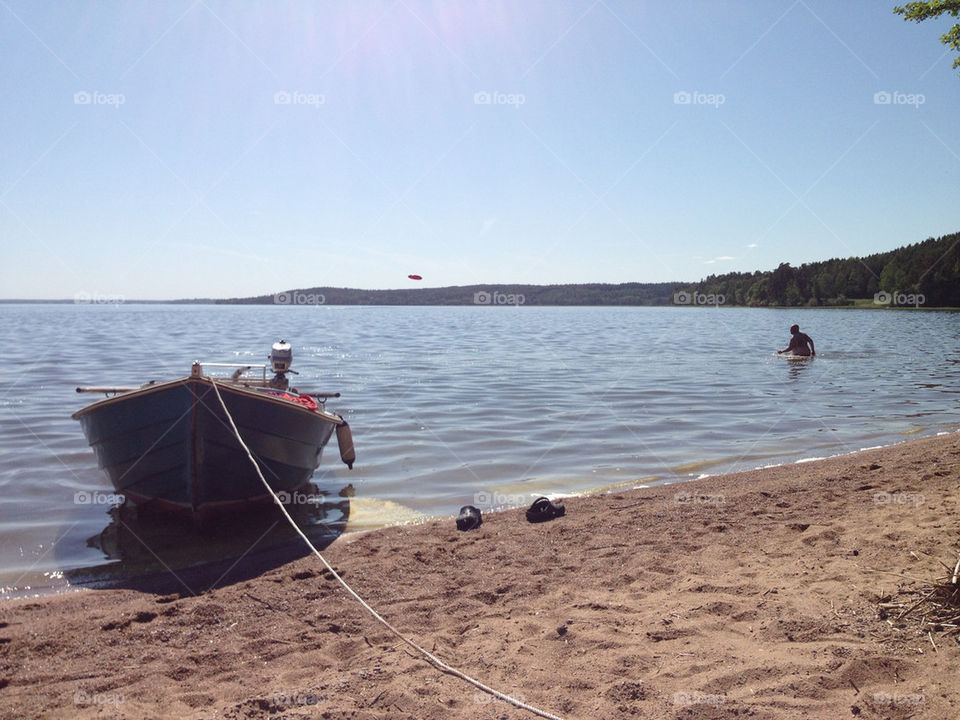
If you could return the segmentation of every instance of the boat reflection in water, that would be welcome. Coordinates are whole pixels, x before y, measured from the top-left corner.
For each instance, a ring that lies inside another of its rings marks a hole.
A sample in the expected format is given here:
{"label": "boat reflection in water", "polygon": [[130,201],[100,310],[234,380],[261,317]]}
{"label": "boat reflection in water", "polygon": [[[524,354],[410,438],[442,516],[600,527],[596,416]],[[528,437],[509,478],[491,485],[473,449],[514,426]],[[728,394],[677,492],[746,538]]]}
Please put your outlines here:
{"label": "boat reflection in water", "polygon": [[[107,386],[77,387],[77,391],[108,396],[75,412],[72,417],[79,421],[99,463],[123,501],[109,511],[111,522],[103,531],[87,540],[87,546],[99,548],[112,563],[65,574],[71,584],[130,587],[161,592],[196,593],[251,577],[309,552],[308,547],[275,503],[281,501],[297,525],[318,548],[325,547],[344,530],[350,515],[351,484],[330,499],[310,481],[329,439],[336,434],[342,461],[352,469],[356,456],[347,420],[324,406],[327,399],[339,397],[339,393],[298,391],[288,381],[293,355],[291,345],[283,340],[273,344],[269,357],[273,378],[268,378],[268,366],[194,362],[189,376],[158,383],[153,381],[134,387]],[[230,369],[230,377],[214,377],[210,371]]]}
{"label": "boat reflection in water", "polygon": [[[265,504],[243,511],[209,517],[200,525],[189,517],[151,510],[149,506],[138,506],[128,499],[108,510],[110,522],[102,531],[87,540],[87,546],[101,550],[111,563],[69,571],[66,576],[72,586],[121,587],[159,593],[199,594],[213,588],[246,580],[309,553],[309,549],[275,504]],[[348,523],[353,486],[348,485],[333,495],[323,493],[312,482],[294,494],[281,495],[286,510],[315,546],[321,551],[341,534]]]}

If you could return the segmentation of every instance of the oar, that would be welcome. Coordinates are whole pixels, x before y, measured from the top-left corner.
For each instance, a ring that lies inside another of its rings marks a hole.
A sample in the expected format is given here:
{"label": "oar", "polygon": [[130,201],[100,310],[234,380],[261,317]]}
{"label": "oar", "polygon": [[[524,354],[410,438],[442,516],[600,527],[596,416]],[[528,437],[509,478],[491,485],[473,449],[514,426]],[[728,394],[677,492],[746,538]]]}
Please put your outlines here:
{"label": "oar", "polygon": [[140,389],[139,387],[125,387],[121,386],[111,387],[106,387],[93,386],[89,387],[76,387],[76,393],[104,393],[108,394],[129,392]]}

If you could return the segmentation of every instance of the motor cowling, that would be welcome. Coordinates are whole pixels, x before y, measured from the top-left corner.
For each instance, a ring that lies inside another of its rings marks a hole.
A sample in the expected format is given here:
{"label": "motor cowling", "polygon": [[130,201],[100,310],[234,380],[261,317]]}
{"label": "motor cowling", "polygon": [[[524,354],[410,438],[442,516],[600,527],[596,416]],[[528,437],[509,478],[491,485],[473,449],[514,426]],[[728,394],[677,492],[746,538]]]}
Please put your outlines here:
{"label": "motor cowling", "polygon": [[284,373],[289,371],[292,364],[292,346],[284,340],[280,340],[272,345],[271,353],[269,357],[273,371],[276,373]]}

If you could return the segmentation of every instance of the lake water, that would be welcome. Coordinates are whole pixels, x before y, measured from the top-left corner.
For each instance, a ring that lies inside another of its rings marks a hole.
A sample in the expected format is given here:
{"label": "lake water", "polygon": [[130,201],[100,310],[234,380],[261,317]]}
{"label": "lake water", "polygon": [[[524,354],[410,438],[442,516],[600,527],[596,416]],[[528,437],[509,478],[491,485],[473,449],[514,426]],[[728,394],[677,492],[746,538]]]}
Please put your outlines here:
{"label": "lake water", "polygon": [[[134,532],[126,551],[118,550],[117,524],[98,500],[111,490],[71,413],[100,397],[75,393],[77,385],[132,385],[188,375],[191,361],[264,363],[271,344],[282,337],[294,344],[295,386],[343,393],[327,405],[350,420],[359,457],[353,471],[341,464],[333,442],[313,479],[337,511],[350,494],[348,530],[456,513],[463,504],[482,508],[527,504],[539,494],[559,495],[666,482],[838,454],[958,429],[960,418],[960,315],[944,312],[706,308],[395,307],[97,305],[0,305],[0,586],[10,596],[84,580],[83,569],[117,568],[132,544],[162,564],[150,535]],[[814,338],[819,355],[811,362],[795,363],[773,354],[787,344],[794,321]],[[216,540],[197,543],[216,553]]]}

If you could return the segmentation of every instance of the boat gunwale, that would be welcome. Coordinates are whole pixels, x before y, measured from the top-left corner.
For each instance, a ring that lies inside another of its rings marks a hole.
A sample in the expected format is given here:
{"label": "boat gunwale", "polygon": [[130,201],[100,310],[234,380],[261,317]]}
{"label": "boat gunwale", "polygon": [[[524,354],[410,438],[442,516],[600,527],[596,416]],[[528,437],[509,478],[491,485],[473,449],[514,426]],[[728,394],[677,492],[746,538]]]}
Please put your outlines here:
{"label": "boat gunwale", "polygon": [[215,383],[220,389],[252,399],[264,400],[291,409],[306,413],[313,417],[319,417],[337,426],[347,424],[343,417],[326,409],[322,402],[317,409],[312,409],[293,400],[286,399],[277,394],[285,391],[277,388],[244,386],[224,378],[186,376],[184,377],[159,383],[148,383],[134,390],[122,393],[96,401],[76,411],[71,415],[71,419],[79,420],[85,415],[98,409],[135,397],[142,397],[155,392],[171,389],[177,386],[189,386],[192,382],[210,387]]}

